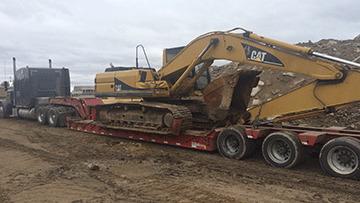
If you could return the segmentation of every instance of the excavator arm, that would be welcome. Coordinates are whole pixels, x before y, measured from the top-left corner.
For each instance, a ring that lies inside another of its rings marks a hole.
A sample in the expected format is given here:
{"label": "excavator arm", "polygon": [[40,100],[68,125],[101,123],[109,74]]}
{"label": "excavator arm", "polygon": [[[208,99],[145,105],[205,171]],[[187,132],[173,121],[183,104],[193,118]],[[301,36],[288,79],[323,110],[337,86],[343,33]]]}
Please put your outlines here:
{"label": "excavator arm", "polygon": [[[343,77],[342,66],[327,60],[323,60],[312,55],[313,51],[309,48],[293,45],[262,37],[247,31],[241,34],[232,33],[233,30],[226,32],[211,32],[201,36],[192,41],[175,56],[170,62],[165,64],[158,72],[159,77],[163,80],[169,81],[171,88],[171,93],[178,93],[178,89],[185,90],[180,84],[182,83],[190,71],[197,65],[205,61],[211,61],[219,59],[251,64],[269,68],[273,68],[307,75],[313,78],[324,80],[338,80]],[[173,78],[177,80],[171,85]],[[199,76],[203,73],[199,71]]]}

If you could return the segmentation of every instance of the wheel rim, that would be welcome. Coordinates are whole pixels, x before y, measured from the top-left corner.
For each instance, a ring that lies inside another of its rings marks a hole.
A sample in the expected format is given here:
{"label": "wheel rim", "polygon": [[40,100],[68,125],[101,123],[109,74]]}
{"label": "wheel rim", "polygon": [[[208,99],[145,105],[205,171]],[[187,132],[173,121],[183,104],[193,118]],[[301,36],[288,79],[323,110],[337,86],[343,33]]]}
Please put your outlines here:
{"label": "wheel rim", "polygon": [[42,112],[38,114],[38,120],[39,122],[43,122],[44,113]]}
{"label": "wheel rim", "polygon": [[327,162],[328,162],[331,169],[340,174],[350,174],[352,173],[358,168],[359,164],[359,158],[353,150],[345,146],[339,146],[332,148],[329,152],[327,158]]}
{"label": "wheel rim", "polygon": [[235,154],[239,151],[240,145],[238,138],[235,135],[231,134],[227,136],[224,141],[224,145],[226,150],[227,150],[229,154]]}
{"label": "wheel rim", "polygon": [[4,109],[3,105],[0,105],[0,118],[4,117]]}
{"label": "wheel rim", "polygon": [[56,118],[55,114],[51,113],[53,114],[50,114],[49,121],[49,123],[54,124],[55,122],[55,116]]}
{"label": "wheel rim", "polygon": [[291,149],[288,143],[280,139],[273,139],[269,144],[267,148],[267,154],[269,155],[270,159],[277,163],[284,163],[288,161],[290,159],[291,155]]}

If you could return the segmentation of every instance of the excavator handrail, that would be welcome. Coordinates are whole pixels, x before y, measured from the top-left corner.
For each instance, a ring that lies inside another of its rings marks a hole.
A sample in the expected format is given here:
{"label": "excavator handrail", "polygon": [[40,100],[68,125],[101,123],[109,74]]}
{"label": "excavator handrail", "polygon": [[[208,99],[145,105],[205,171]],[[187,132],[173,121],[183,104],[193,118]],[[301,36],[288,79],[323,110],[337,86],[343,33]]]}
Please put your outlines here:
{"label": "excavator handrail", "polygon": [[224,32],[226,33],[230,33],[237,30],[241,30],[245,32],[246,33],[247,32],[252,33],[252,31],[249,31],[245,29],[240,27],[237,27],[230,30]]}

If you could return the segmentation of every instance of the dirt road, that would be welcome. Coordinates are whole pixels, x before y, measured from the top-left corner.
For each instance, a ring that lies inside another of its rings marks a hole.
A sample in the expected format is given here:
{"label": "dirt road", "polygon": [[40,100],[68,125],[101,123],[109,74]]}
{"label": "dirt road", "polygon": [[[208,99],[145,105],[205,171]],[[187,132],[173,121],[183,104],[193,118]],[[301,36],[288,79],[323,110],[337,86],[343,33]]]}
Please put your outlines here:
{"label": "dirt road", "polygon": [[250,202],[358,202],[360,198],[360,182],[330,177],[323,172],[318,163],[316,156],[308,158],[304,163],[292,169],[280,169],[269,166],[263,159],[260,153],[256,153],[251,157],[240,161],[225,159],[216,152],[209,152],[157,144],[96,135],[78,132],[63,128],[53,128],[46,126],[40,126],[36,122],[27,120],[6,119],[0,121],[0,202],[69,202],[74,203],[97,202]]}

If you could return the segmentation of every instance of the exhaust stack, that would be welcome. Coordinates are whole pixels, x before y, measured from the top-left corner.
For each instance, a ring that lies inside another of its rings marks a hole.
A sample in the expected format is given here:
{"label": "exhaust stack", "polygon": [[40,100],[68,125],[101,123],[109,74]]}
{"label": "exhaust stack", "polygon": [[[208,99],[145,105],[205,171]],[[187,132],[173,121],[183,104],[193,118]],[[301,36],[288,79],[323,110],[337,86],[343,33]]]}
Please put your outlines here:
{"label": "exhaust stack", "polygon": [[13,98],[15,106],[16,104],[16,93],[17,87],[15,86],[17,86],[16,82],[17,84],[16,79],[16,60],[14,56],[13,59],[13,72],[14,76],[13,83],[13,92],[14,98]]}

